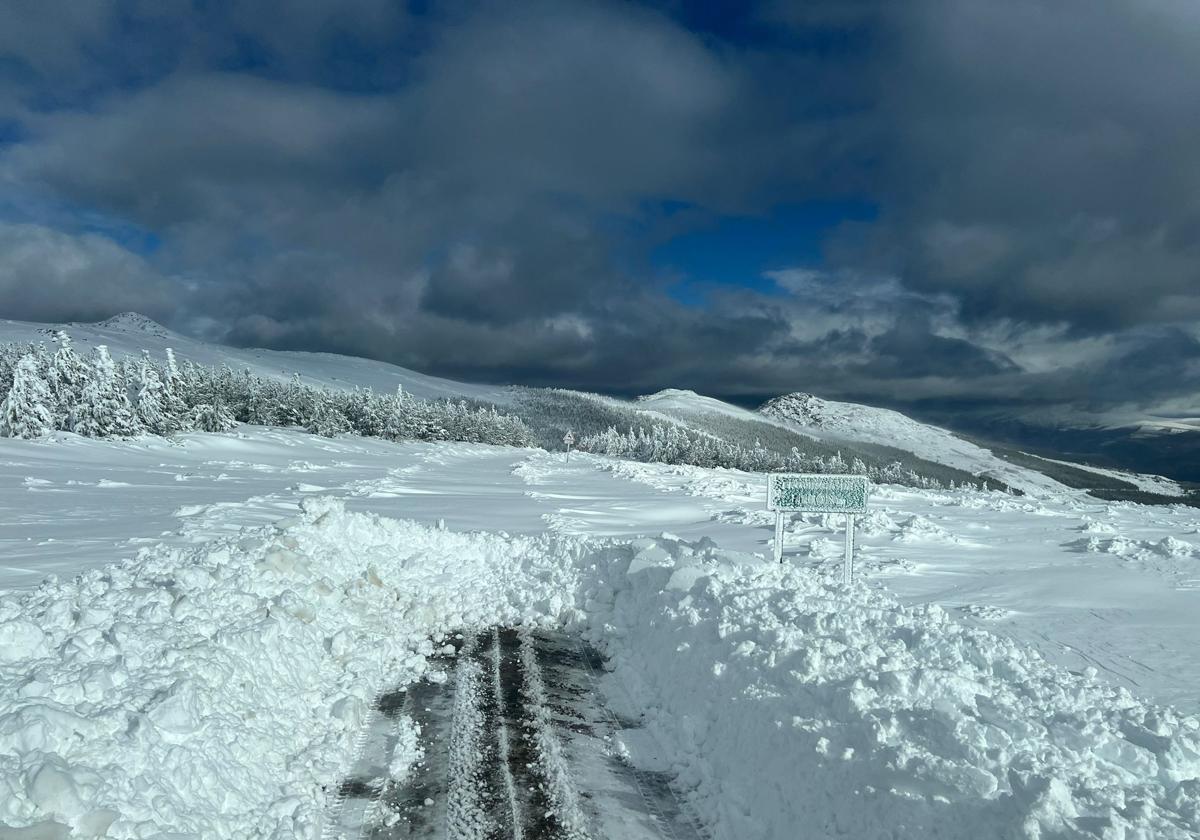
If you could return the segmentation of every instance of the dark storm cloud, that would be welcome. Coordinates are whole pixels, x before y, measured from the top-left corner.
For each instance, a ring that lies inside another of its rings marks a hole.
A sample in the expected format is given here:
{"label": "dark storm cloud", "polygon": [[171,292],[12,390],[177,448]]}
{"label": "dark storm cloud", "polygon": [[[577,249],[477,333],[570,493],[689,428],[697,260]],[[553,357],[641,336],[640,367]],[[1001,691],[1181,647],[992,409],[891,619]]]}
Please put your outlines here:
{"label": "dark storm cloud", "polygon": [[[609,2],[443,3],[419,13],[385,0],[294,2],[285,15],[262,3],[115,0],[85,4],[19,3],[6,10],[0,37],[0,219],[12,248],[0,258],[0,305],[9,317],[85,318],[133,308],[208,337],[235,342],[366,354],[447,375],[628,390],[677,385],[730,395],[806,389],[897,402],[960,398],[1042,408],[1124,401],[1155,405],[1196,387],[1194,375],[1137,377],[1163,351],[1189,359],[1200,309],[1200,191],[1198,14],[1186,3],[934,2],[767,2],[740,10],[737,25],[689,29],[690,7]],[[829,242],[823,271],[776,266],[773,291],[714,286],[686,306],[668,293],[676,277],[647,260],[647,248],[704,219],[769,213],[776,204],[849,197],[879,207],[874,221],[841,224]],[[95,217],[145,233],[153,248],[97,236]],[[32,290],[41,260],[52,293]]]}
{"label": "dark storm cloud", "polygon": [[884,15],[893,46],[878,59],[893,72],[880,77],[881,132],[890,150],[882,184],[885,215],[877,234],[884,261],[916,287],[951,290],[960,295],[972,317],[1064,318],[1089,329],[1196,318],[1200,313],[1200,143],[1200,111],[1194,105],[1200,98],[1200,13],[1193,4],[1176,2],[1054,3],[1043,0],[963,1],[889,5]]}

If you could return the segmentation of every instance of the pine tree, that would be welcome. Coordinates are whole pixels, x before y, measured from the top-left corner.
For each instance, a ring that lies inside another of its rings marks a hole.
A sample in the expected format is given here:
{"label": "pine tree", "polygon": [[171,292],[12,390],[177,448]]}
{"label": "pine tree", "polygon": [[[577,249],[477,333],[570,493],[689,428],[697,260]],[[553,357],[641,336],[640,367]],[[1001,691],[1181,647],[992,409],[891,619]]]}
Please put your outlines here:
{"label": "pine tree", "polygon": [[157,371],[145,358],[141,365],[135,406],[137,417],[146,431],[153,435],[167,436],[178,429],[178,422],[165,408],[165,387]]}
{"label": "pine tree", "polygon": [[163,410],[172,420],[173,424],[177,430],[185,430],[190,428],[189,404],[185,397],[185,385],[172,348],[166,348],[166,366],[160,377],[163,385]]}
{"label": "pine tree", "polygon": [[255,377],[250,386],[246,401],[246,409],[245,422],[254,425],[270,426],[280,424],[281,409],[278,386],[274,383]]}
{"label": "pine tree", "polygon": [[[133,357],[126,355],[120,361],[115,363],[118,381],[125,392],[127,399],[132,406],[136,403],[137,393],[140,386],[140,374],[141,366],[139,361],[135,361]],[[143,358],[148,354],[143,350]]]}
{"label": "pine tree", "polygon": [[340,410],[329,392],[322,392],[314,400],[315,407],[305,429],[310,433],[330,438],[352,431],[350,423]]}
{"label": "pine tree", "polygon": [[84,385],[91,374],[88,365],[74,350],[71,339],[65,332],[58,331],[55,339],[58,344],[58,348],[51,359],[48,382],[51,391],[53,415],[56,428],[68,430],[72,410],[80,401]]}
{"label": "pine tree", "polygon": [[306,387],[301,380],[300,375],[295,373],[282,393],[279,423],[285,426],[307,426],[313,415],[315,407],[314,389]]}
{"label": "pine tree", "polygon": [[88,437],[122,437],[136,435],[141,430],[134,411],[117,376],[115,365],[105,345],[99,345],[93,355],[90,374],[82,390],[79,402],[71,413],[71,430]]}
{"label": "pine tree", "polygon": [[54,429],[53,415],[51,410],[52,398],[49,387],[42,377],[37,357],[33,355],[26,355],[13,368],[13,383],[0,407],[0,436],[20,438],[38,438],[50,434]]}
{"label": "pine tree", "polygon": [[232,413],[228,408],[218,401],[214,403],[201,403],[193,408],[190,415],[191,427],[197,431],[208,432],[226,432],[231,431],[237,427],[237,423]]}

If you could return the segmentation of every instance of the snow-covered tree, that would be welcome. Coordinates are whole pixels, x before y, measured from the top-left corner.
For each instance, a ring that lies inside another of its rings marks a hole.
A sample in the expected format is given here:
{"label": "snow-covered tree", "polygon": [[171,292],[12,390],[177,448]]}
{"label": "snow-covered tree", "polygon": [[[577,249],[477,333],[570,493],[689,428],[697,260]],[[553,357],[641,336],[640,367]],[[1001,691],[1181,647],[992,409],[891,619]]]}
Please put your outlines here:
{"label": "snow-covered tree", "polygon": [[160,377],[163,385],[163,404],[164,412],[170,416],[179,430],[189,428],[189,411],[188,404],[184,396],[185,384],[172,348],[166,348],[166,365]]}
{"label": "snow-covered tree", "polygon": [[20,360],[13,369],[13,383],[0,406],[0,436],[21,438],[39,438],[54,431],[53,415],[51,410],[52,398],[49,387],[43,378],[37,357],[33,355],[27,355]]}
{"label": "snow-covered tree", "polygon": [[155,435],[168,436],[179,428],[178,420],[167,410],[165,386],[157,371],[147,360],[143,360],[140,368],[135,407],[137,416],[145,431]]}
{"label": "snow-covered tree", "polygon": [[220,402],[215,403],[201,403],[193,408],[190,415],[191,427],[198,431],[207,432],[226,432],[237,428],[237,422],[230,410]]}
{"label": "snow-covered tree", "polygon": [[99,345],[91,358],[90,374],[84,384],[79,401],[71,413],[71,430],[88,437],[121,437],[137,435],[141,430],[135,412],[126,395],[123,383],[118,378],[116,368],[106,346]]}
{"label": "snow-covered tree", "polygon": [[331,438],[351,431],[351,424],[341,412],[329,392],[323,392],[318,395],[314,401],[315,406],[306,426],[308,432],[322,436]]}
{"label": "snow-covered tree", "polygon": [[306,426],[313,416],[316,401],[315,394],[315,389],[305,386],[298,373],[293,375],[283,392],[280,400],[281,410],[279,419],[280,425],[291,426]]}
{"label": "snow-covered tree", "polygon": [[267,426],[279,425],[282,411],[280,400],[280,389],[276,383],[255,378],[249,385],[249,390],[245,402],[245,422],[250,424]]}
{"label": "snow-covered tree", "polygon": [[58,347],[51,360],[48,378],[56,427],[62,429],[68,428],[71,411],[79,402],[90,371],[85,361],[75,351],[70,338],[64,331],[58,331],[55,338]]}
{"label": "snow-covered tree", "polygon": [[354,432],[364,436],[380,436],[383,432],[385,420],[383,401],[376,396],[370,388],[363,389],[355,387],[354,391],[339,395],[338,408],[348,421]]}

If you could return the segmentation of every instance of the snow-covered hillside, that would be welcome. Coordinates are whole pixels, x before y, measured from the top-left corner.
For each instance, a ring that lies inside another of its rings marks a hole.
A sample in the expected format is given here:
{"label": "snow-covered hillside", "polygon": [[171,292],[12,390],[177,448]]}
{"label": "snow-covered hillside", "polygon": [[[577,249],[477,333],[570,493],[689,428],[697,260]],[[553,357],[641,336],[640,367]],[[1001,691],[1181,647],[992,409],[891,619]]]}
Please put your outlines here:
{"label": "snow-covered hillside", "polygon": [[[651,394],[638,397],[637,404],[640,409],[657,412],[667,417],[677,417],[681,415],[710,413],[745,420],[763,420],[764,416],[757,413],[708,396],[701,395],[692,390],[669,388]],[[778,422],[775,418],[768,416],[764,418],[769,422]]]}
{"label": "snow-covered hillside", "polygon": [[285,380],[298,372],[306,384],[333,388],[370,387],[379,392],[394,392],[398,384],[415,397],[430,399],[449,397],[474,399],[499,405],[509,402],[510,396],[505,387],[470,384],[434,377],[383,362],[336,354],[237,348],[201,341],[178,334],[137,313],[125,313],[99,323],[58,325],[7,320],[0,320],[0,342],[50,342],[56,331],[63,330],[73,339],[81,353],[99,344],[107,345],[113,356],[139,355],[143,349],[160,359],[170,346],[179,357],[206,366],[227,365],[236,371],[247,369],[259,376]]}
{"label": "snow-covered hillside", "polygon": [[[650,422],[687,423],[704,417],[770,423],[832,445],[864,443],[888,447],[977,476],[992,478],[1029,493],[1062,492],[1064,486],[1041,472],[1002,459],[985,448],[938,427],[922,423],[894,411],[796,393],[774,399],[755,412],[689,390],[667,389],[628,402],[598,395],[586,395],[603,406],[633,408]],[[144,349],[160,360],[169,346],[182,359],[210,366],[227,365],[236,371],[246,369],[259,376],[285,381],[297,373],[306,384],[337,389],[369,387],[380,393],[393,392],[398,384],[411,396],[426,398],[466,398],[502,406],[512,406],[515,394],[507,387],[474,384],[434,377],[384,362],[334,354],[229,347],[182,336],[137,313],[125,313],[99,323],[54,325],[0,320],[0,342],[50,342],[58,329],[69,333],[81,352],[104,343],[115,357],[140,355]],[[1179,483],[1161,477],[1135,474],[1043,459],[1124,481],[1150,492],[1168,495],[1183,495]]]}
{"label": "snow-covered hillside", "polygon": [[971,475],[995,479],[1024,492],[1038,494],[1063,492],[1066,488],[1062,484],[1036,471],[1009,463],[983,448],[960,438],[948,431],[913,420],[898,412],[856,404],[829,401],[805,394],[792,394],[774,399],[755,412],[683,389],[667,389],[638,399],[638,407],[677,417],[686,417],[706,414],[772,423],[791,429],[816,440],[837,444],[867,443],[909,452],[923,459],[955,468]]}
{"label": "snow-covered hillside", "polygon": [[1100,476],[1111,478],[1131,484],[1145,492],[1169,496],[1183,496],[1186,492],[1180,483],[1164,476],[1136,473],[1128,471],[1103,468],[1084,464],[1039,456],[1029,456],[1039,458],[1047,462],[1093,473]]}
{"label": "snow-covered hillside", "polygon": [[760,412],[817,438],[829,441],[859,441],[904,449],[926,459],[958,468],[974,474],[997,479],[1014,488],[1036,495],[1063,492],[1066,488],[1061,483],[1034,470],[1009,463],[983,447],[965,440],[945,429],[916,421],[897,411],[824,399],[805,393],[797,392],[772,399],[761,407]]}

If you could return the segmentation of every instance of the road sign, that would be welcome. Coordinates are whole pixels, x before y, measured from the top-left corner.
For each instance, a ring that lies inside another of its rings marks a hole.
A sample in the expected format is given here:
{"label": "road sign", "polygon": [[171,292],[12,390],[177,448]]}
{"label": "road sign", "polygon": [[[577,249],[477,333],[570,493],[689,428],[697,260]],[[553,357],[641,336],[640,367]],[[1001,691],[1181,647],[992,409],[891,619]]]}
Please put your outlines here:
{"label": "road sign", "polygon": [[855,515],[866,513],[870,482],[866,476],[853,475],[797,474],[770,474],[768,478],[767,509],[776,512],[775,559],[782,564],[783,538],[783,512],[840,513],[847,516],[846,544],[843,579],[846,584],[851,583],[853,572],[853,552]]}
{"label": "road sign", "polygon": [[569,463],[569,456],[572,446],[575,442],[575,438],[572,431],[568,429],[563,438],[563,442],[566,447],[566,453],[565,460]]}
{"label": "road sign", "polygon": [[851,475],[799,474],[771,474],[769,478],[768,497],[768,509],[775,511],[795,511],[802,512],[860,514],[866,513],[869,488],[869,479],[865,476]]}

